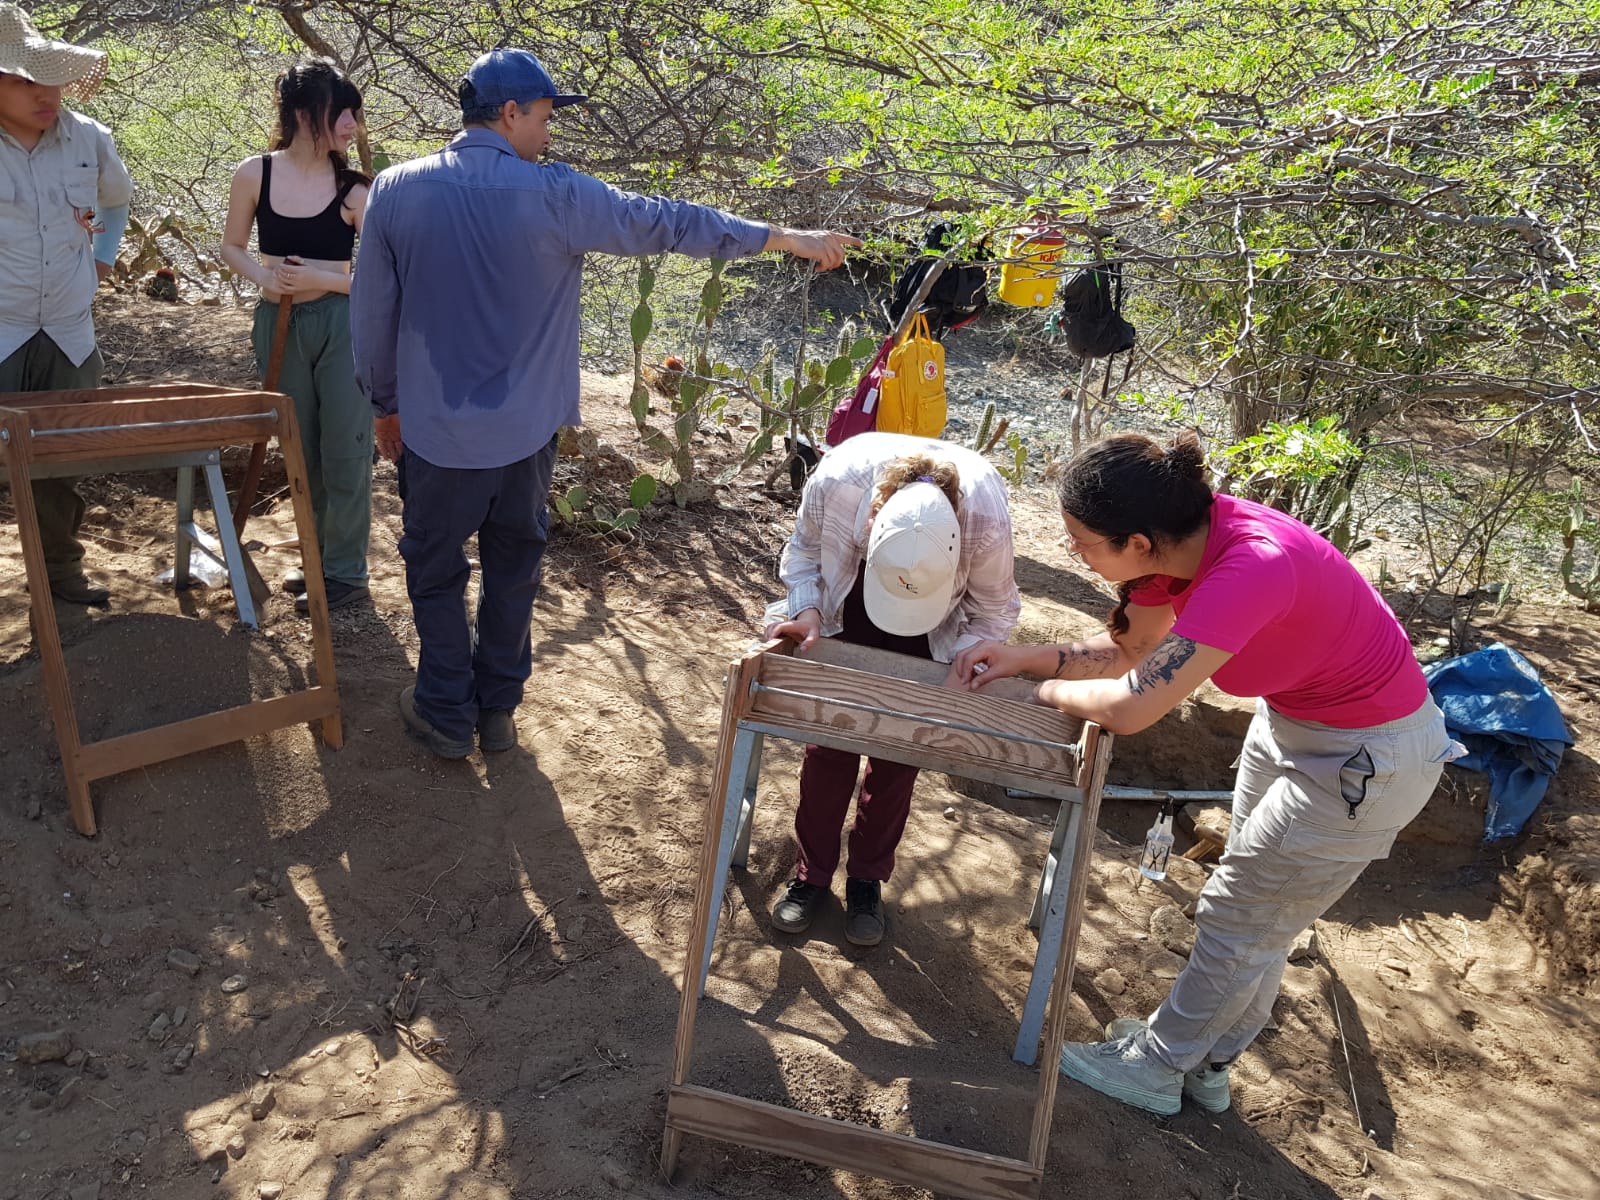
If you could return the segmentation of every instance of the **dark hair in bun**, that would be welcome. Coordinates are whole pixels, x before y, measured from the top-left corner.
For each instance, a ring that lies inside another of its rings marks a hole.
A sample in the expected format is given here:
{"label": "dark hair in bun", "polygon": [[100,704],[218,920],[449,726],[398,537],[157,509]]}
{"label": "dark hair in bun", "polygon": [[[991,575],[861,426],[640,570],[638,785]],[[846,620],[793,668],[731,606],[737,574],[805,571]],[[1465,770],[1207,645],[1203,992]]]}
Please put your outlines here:
{"label": "dark hair in bun", "polygon": [[[1142,534],[1156,547],[1177,544],[1198,531],[1208,520],[1213,497],[1203,450],[1196,434],[1188,430],[1163,447],[1149,437],[1133,434],[1116,435],[1091,445],[1068,463],[1057,487],[1063,512],[1120,548],[1133,534]],[[1108,620],[1108,628],[1117,637],[1129,628],[1125,610],[1137,580],[1119,584],[1119,603]]]}

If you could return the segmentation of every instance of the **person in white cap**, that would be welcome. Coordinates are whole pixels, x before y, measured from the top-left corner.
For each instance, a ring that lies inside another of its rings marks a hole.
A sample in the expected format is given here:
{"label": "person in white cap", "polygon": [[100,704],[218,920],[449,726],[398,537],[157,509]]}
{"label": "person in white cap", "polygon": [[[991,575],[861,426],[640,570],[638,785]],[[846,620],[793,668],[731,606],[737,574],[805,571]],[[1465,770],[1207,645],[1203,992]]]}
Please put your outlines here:
{"label": "person in white cap", "polygon": [[[1005,482],[981,455],[950,443],[875,431],[853,437],[827,453],[804,489],[795,529],[782,554],[779,577],[789,590],[765,614],[765,636],[794,638],[804,650],[823,636],[948,663],[960,651],[1011,631],[1022,608],[1013,573],[1013,538]],[[771,910],[774,927],[793,934],[807,929],[827,898],[840,855],[840,836],[859,772],[859,756],[819,746],[805,748],[795,829],[800,852],[796,872]],[[845,937],[855,945],[880,943],[886,930],[880,887],[889,879],[910,808],[917,768],[869,757],[848,842]]]}
{"label": "person in white cap", "polygon": [[[0,393],[99,387],[104,364],[96,345],[90,308],[99,282],[110,272],[127,219],[133,183],[105,126],[62,106],[64,92],[86,101],[105,76],[105,53],[42,36],[19,6],[0,2]],[[89,581],[83,574],[84,547],[77,537],[85,505],[68,479],[36,480],[33,489],[52,595],[71,603],[98,605],[107,602],[110,591]]]}

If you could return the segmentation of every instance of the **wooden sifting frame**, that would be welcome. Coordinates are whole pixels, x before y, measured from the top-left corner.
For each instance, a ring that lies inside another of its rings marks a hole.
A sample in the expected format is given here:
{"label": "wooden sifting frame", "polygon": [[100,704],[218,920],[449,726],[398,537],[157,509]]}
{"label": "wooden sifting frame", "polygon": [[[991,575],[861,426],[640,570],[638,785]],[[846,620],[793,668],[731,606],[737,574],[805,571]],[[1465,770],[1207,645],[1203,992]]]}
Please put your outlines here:
{"label": "wooden sifting frame", "polygon": [[[342,745],[342,729],[325,592],[305,466],[291,399],[284,394],[181,383],[0,394],[0,461],[9,475],[28,583],[34,637],[40,653],[47,698],[57,736],[74,827],[86,837],[97,831],[89,784],[95,780],[303,722],[319,722],[322,739],[331,749]],[[260,442],[276,436],[283,455],[307,579],[316,683],[307,689],[96,742],[84,742],[80,736],[50,588],[31,485],[33,465],[85,464],[88,474],[116,470],[118,460]]]}
{"label": "wooden sifting frame", "polygon": [[[974,1200],[1020,1200],[1039,1196],[1058,1081],[1056,1058],[1064,1038],[1072,978],[1100,800],[1113,738],[1092,722],[1079,723],[1046,707],[1027,708],[1013,700],[952,692],[933,683],[928,663],[905,670],[916,678],[892,677],[794,656],[794,642],[769,641],[733,663],[727,676],[715,768],[706,811],[696,902],[685,961],[661,1161],[662,1174],[670,1180],[686,1133],[711,1138]],[[712,909],[720,901],[719,868],[725,825],[733,811],[729,789],[736,738],[752,724],[771,734],[1018,787],[1068,782],[1078,789],[1074,840],[1050,901],[1053,920],[1064,923],[1051,971],[1044,1047],[1026,1159],[1015,1159],[822,1117],[688,1083],[701,982],[709,965]],[[840,656],[826,651],[822,656],[888,664],[902,655]]]}

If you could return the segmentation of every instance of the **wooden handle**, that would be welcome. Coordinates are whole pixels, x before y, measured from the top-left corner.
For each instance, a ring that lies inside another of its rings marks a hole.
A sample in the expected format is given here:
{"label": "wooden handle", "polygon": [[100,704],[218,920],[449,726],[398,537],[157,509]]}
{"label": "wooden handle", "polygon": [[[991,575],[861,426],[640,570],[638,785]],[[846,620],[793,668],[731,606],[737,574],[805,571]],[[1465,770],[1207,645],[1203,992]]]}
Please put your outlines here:
{"label": "wooden handle", "polygon": [[[284,294],[279,300],[271,347],[263,381],[263,391],[276,391],[286,350],[293,299],[293,294]],[[250,510],[255,500],[263,470],[267,442],[258,442],[253,444],[244,479],[235,504],[233,515],[236,532],[242,536]]]}
{"label": "wooden handle", "polygon": [[286,349],[292,307],[294,302],[292,293],[282,295],[279,301],[269,358],[263,381],[263,391],[276,391]]}

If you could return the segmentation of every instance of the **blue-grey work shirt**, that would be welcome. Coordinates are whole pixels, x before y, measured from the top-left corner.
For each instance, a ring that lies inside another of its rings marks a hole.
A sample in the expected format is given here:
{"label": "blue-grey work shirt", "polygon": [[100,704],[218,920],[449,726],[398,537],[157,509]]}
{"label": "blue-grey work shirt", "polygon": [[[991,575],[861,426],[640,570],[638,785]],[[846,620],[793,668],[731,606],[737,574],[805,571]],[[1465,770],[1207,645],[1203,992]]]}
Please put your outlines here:
{"label": "blue-grey work shirt", "polygon": [[379,173],[370,191],[351,294],[351,332],[358,384],[379,414],[400,413],[403,443],[431,465],[450,468],[495,468],[524,459],[547,445],[561,426],[579,424],[579,304],[583,255],[591,251],[637,256],[673,250],[693,257],[730,259],[761,252],[769,236],[769,227],[701,205],[620,191],[564,164],[525,162],[501,134],[477,126],[465,131],[440,151]]}

